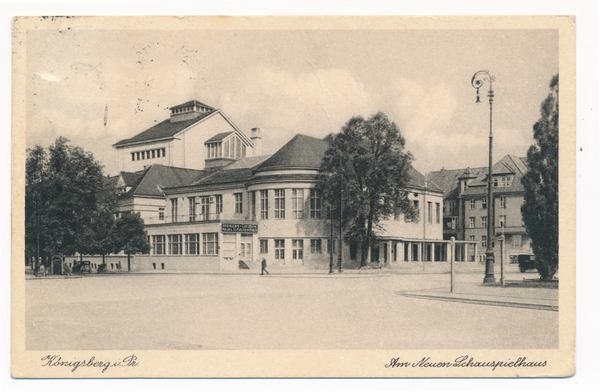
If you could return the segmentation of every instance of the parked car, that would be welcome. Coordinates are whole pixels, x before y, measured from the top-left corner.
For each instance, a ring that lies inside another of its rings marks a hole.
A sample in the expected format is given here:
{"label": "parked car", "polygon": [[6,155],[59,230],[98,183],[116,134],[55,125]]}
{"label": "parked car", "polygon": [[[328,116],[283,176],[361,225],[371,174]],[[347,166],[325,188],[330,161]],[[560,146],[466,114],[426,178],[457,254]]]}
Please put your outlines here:
{"label": "parked car", "polygon": [[535,269],[535,255],[518,255],[518,260],[519,268],[520,272],[524,273],[525,272],[532,269]]}
{"label": "parked car", "polygon": [[85,273],[83,272],[91,273],[91,262],[89,261],[76,261],[74,264],[73,269],[73,273]]}

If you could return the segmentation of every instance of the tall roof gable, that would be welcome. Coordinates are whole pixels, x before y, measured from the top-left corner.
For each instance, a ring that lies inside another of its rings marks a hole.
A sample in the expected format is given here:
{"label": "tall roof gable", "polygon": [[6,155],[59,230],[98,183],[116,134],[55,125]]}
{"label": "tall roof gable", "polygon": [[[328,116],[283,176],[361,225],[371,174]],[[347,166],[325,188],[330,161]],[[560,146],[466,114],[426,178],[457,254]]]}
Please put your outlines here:
{"label": "tall roof gable", "polygon": [[123,147],[132,144],[169,139],[173,138],[175,135],[189,127],[219,112],[219,110],[214,110],[209,112],[203,113],[197,117],[187,120],[173,122],[169,119],[165,120],[142,132],[130,138],[121,140],[112,146],[116,148]]}

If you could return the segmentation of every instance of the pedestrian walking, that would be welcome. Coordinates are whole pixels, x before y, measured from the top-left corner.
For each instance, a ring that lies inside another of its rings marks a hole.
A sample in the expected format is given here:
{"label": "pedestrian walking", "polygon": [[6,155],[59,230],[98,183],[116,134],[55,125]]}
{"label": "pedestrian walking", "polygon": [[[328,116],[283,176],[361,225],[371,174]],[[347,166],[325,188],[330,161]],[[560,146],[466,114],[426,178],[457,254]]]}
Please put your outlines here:
{"label": "pedestrian walking", "polygon": [[45,277],[46,275],[46,269],[44,264],[42,263],[39,268],[39,272],[42,277]]}
{"label": "pedestrian walking", "polygon": [[266,269],[267,263],[265,258],[263,258],[261,262],[261,275],[265,274],[263,273],[266,272],[268,276],[269,274],[269,273]]}

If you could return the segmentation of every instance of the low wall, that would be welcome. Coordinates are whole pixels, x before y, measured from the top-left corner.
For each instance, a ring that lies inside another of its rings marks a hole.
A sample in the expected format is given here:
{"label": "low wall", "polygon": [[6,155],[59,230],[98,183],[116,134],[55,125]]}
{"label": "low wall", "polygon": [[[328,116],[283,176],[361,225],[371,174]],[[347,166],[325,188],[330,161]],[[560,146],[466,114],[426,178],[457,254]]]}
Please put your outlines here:
{"label": "low wall", "polygon": [[220,260],[218,256],[213,257],[209,256],[192,257],[188,256],[160,256],[136,255],[134,259],[132,256],[132,271],[163,270],[179,270],[202,271],[220,271]]}
{"label": "low wall", "polygon": [[[127,262],[127,255],[108,255],[104,256],[104,260],[107,265],[107,271],[128,271]],[[92,255],[83,255],[81,260],[90,262],[92,271],[96,271],[103,261],[102,256]],[[75,264],[75,263],[80,261],[80,256],[65,256],[64,261],[71,269]],[[133,264],[134,257],[132,254],[131,259]]]}

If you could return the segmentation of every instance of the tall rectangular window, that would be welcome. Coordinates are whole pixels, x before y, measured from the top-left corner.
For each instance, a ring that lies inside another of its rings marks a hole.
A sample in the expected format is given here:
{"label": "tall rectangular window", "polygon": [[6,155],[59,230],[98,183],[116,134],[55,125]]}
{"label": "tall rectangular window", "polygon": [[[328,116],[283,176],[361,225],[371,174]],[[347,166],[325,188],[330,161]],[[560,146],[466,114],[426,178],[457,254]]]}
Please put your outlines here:
{"label": "tall rectangular window", "polygon": [[487,228],[487,217],[481,217],[481,227],[483,228]]}
{"label": "tall rectangular window", "polygon": [[240,256],[248,258],[252,258],[252,234],[242,234],[241,236],[240,251]]}
{"label": "tall rectangular window", "polygon": [[203,233],[203,242],[202,247],[203,251],[202,255],[218,255],[218,233]]}
{"label": "tall rectangular window", "polygon": [[250,206],[251,210],[252,220],[255,220],[256,218],[256,192],[254,191],[252,191],[250,195],[251,195],[250,199]]}
{"label": "tall rectangular window", "polygon": [[487,209],[487,198],[483,198],[482,201],[482,209]]}
{"label": "tall rectangular window", "polygon": [[506,215],[500,215],[499,218],[499,226],[501,227],[505,227],[506,225]]}
{"label": "tall rectangular window", "polygon": [[499,201],[500,208],[501,208],[505,209],[506,207],[506,196],[500,196]]}
{"label": "tall rectangular window", "polygon": [[281,239],[276,239],[274,240],[275,250],[275,259],[281,260],[285,259],[285,240]]}
{"label": "tall rectangular window", "polygon": [[132,161],[135,161],[135,153],[131,153],[132,159]]}
{"label": "tall rectangular window", "polygon": [[195,233],[197,234],[185,234],[185,254],[190,255],[198,255],[199,253],[199,234]]}
{"label": "tall rectangular window", "polygon": [[320,239],[311,239],[310,241],[310,245],[311,253],[314,254],[321,254],[322,252],[322,240]]}
{"label": "tall rectangular window", "polygon": [[432,202],[428,202],[428,223],[432,224]]}
{"label": "tall rectangular window", "polygon": [[238,214],[242,214],[243,212],[243,194],[241,193],[236,193],[234,194],[235,200],[235,213]]}
{"label": "tall rectangular window", "polygon": [[178,202],[177,198],[173,198],[175,199],[171,199],[171,212],[172,222],[175,223],[177,222],[178,206],[177,202]]}
{"label": "tall rectangular window", "polygon": [[293,219],[303,219],[304,203],[304,189],[292,189],[292,201]]}
{"label": "tall rectangular window", "polygon": [[189,197],[189,221],[191,222],[195,221],[196,215],[196,198],[194,197]]}
{"label": "tall rectangular window", "polygon": [[303,258],[303,240],[292,240],[292,257],[293,259],[302,260]]}
{"label": "tall rectangular window", "polygon": [[206,196],[205,197],[201,197],[201,220],[209,220],[210,218],[210,197]]}
{"label": "tall rectangular window", "polygon": [[261,219],[268,219],[268,191],[266,190],[261,190],[260,193],[260,207]]}
{"label": "tall rectangular window", "polygon": [[162,157],[165,157],[166,155],[166,150],[164,147],[162,150]]}
{"label": "tall rectangular window", "polygon": [[152,250],[154,255],[164,255],[165,253],[165,235],[153,235],[152,238]]}
{"label": "tall rectangular window", "polygon": [[214,196],[215,200],[215,210],[216,214],[222,214],[223,212],[223,202],[222,195],[216,195]]}
{"label": "tall rectangular window", "polygon": [[321,198],[320,191],[317,189],[312,188],[314,189],[310,189],[310,218],[316,219],[320,219],[321,217]]}
{"label": "tall rectangular window", "polygon": [[482,235],[482,237],[481,244],[482,248],[487,248],[487,237],[486,235]]}
{"label": "tall rectangular window", "polygon": [[471,228],[475,228],[475,217],[470,217],[469,220],[469,227]]}
{"label": "tall rectangular window", "polygon": [[260,253],[263,254],[268,254],[268,240],[266,239],[261,239],[260,242]]}
{"label": "tall rectangular window", "polygon": [[229,146],[229,140],[226,140],[224,143],[224,157],[230,157]]}
{"label": "tall rectangular window", "polygon": [[181,238],[183,237],[179,234],[174,234],[176,235],[168,235],[168,253],[171,255],[181,255],[182,253],[182,243]]}
{"label": "tall rectangular window", "polygon": [[159,221],[164,221],[165,217],[165,208],[163,207],[159,207]]}
{"label": "tall rectangular window", "polygon": [[436,203],[436,224],[439,224],[440,222],[440,203]]}
{"label": "tall rectangular window", "polygon": [[475,199],[470,199],[470,209],[475,209],[476,207],[475,208],[476,204]]}
{"label": "tall rectangular window", "polygon": [[285,219],[285,190],[283,189],[275,189],[275,219]]}

